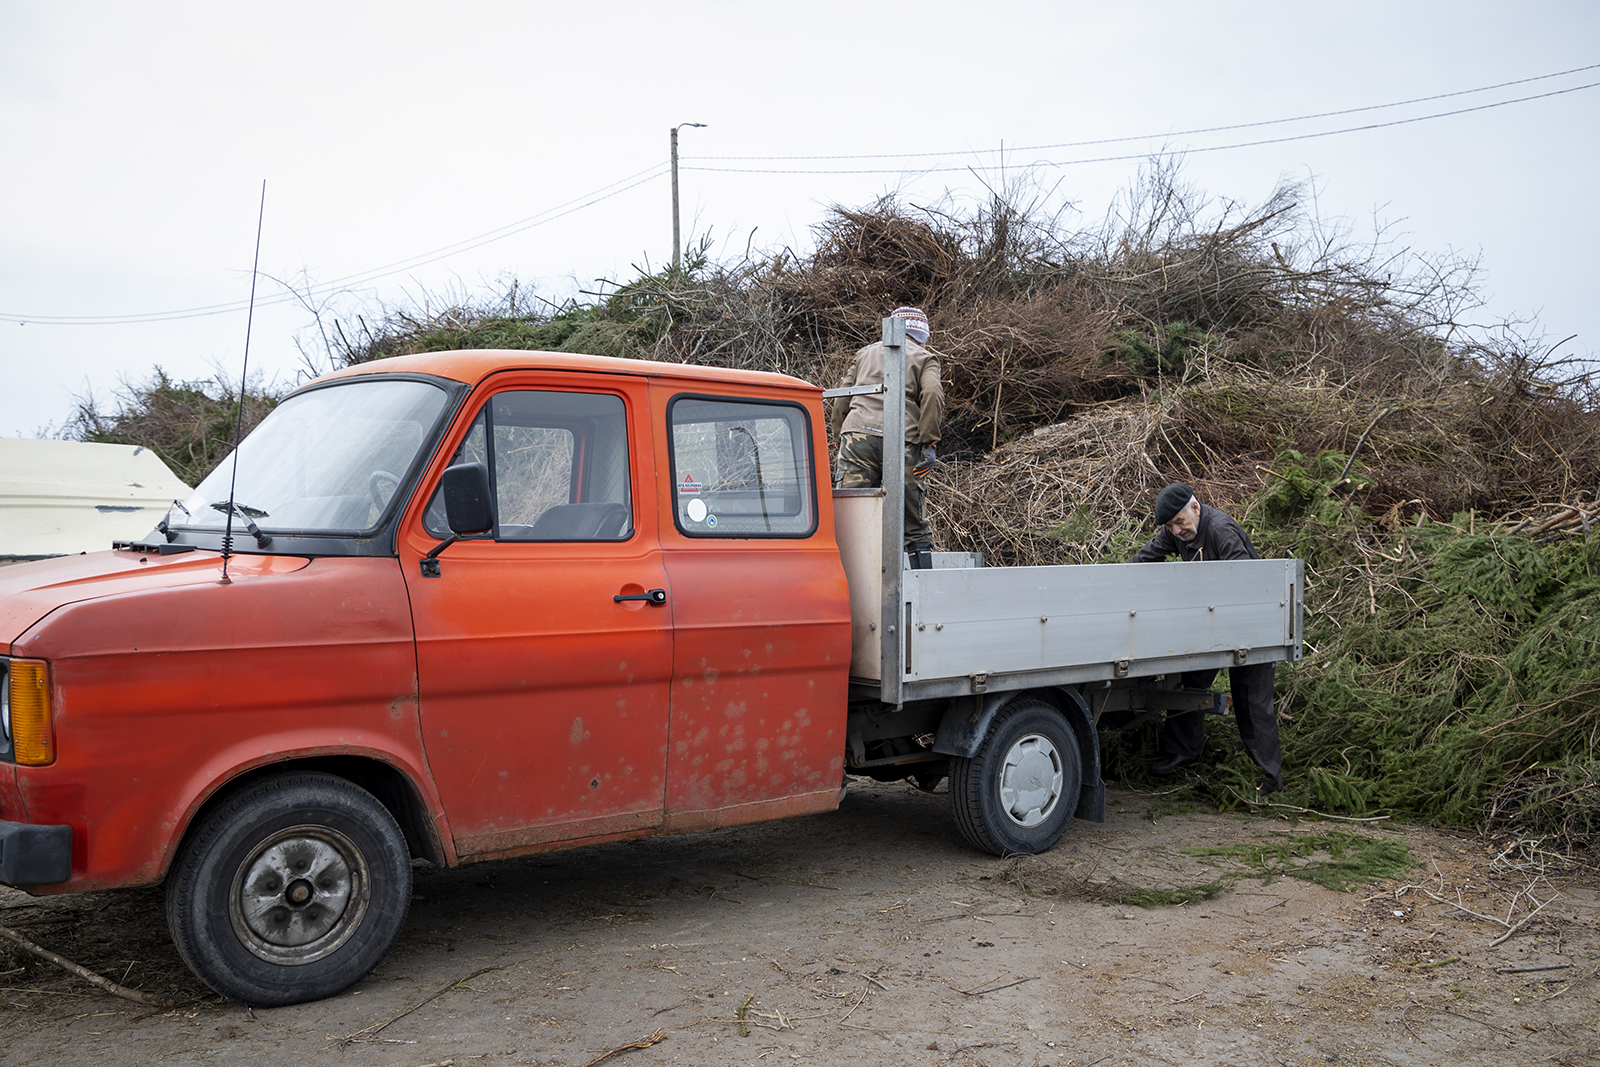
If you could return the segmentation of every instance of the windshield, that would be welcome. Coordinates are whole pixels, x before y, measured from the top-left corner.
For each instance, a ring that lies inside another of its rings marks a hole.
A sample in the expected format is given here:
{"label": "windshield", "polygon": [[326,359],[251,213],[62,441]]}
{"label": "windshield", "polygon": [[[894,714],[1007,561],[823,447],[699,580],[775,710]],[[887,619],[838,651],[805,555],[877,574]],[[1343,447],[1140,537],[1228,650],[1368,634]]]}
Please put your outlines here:
{"label": "windshield", "polygon": [[[234,527],[242,533],[248,519],[264,531],[359,533],[373,529],[382,520],[449,399],[444,390],[427,382],[367,379],[321,388],[286,399],[246,438],[238,450]],[[170,525],[173,530],[223,529],[234,465],[231,456],[218,465],[189,497],[172,510]]]}

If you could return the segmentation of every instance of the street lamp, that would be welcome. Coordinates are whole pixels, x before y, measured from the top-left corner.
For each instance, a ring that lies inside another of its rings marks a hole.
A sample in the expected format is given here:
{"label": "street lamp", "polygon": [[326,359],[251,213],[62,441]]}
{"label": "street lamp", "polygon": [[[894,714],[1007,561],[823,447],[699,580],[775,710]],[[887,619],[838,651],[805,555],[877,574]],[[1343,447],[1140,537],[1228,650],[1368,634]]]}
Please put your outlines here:
{"label": "street lamp", "polygon": [[671,153],[672,223],[673,242],[672,257],[672,266],[674,271],[681,270],[681,247],[679,213],[678,150],[678,130],[683,126],[702,128],[707,124],[695,122],[686,122],[672,128],[670,137]]}

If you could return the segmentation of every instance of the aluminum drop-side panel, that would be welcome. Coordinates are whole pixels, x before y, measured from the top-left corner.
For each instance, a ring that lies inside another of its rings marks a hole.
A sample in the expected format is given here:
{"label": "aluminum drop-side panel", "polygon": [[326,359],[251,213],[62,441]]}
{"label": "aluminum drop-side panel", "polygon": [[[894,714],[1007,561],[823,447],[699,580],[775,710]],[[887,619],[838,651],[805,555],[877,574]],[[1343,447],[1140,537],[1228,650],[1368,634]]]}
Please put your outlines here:
{"label": "aluminum drop-side panel", "polygon": [[910,680],[956,678],[978,673],[1005,673],[1127,660],[1135,662],[1203,653],[1291,646],[1289,589],[1300,569],[1297,560],[1251,560],[1197,563],[1131,564],[917,571],[906,574],[906,598],[912,606],[911,662],[906,677]]}

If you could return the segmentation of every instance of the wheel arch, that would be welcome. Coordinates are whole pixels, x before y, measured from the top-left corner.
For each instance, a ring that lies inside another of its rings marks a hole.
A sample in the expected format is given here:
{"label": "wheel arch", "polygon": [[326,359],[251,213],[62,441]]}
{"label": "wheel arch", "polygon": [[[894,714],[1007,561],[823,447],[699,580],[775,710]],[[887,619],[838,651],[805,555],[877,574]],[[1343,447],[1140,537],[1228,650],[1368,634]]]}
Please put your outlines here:
{"label": "wheel arch", "polygon": [[1082,768],[1080,798],[1074,817],[1096,822],[1105,821],[1105,787],[1101,772],[1101,757],[1094,720],[1086,701],[1077,690],[1069,687],[1047,687],[953,699],[941,719],[932,750],[952,756],[970,758],[976,755],[1000,710],[1019,699],[1038,699],[1056,708],[1071,726],[1078,741]]}
{"label": "wheel arch", "polygon": [[393,764],[368,756],[344,754],[329,754],[303,757],[268,763],[246,769],[212,792],[191,814],[183,837],[204,824],[213,810],[226,803],[236,794],[262,780],[298,772],[321,772],[346,780],[372,794],[389,812],[401,829],[411,855],[441,866],[448,865],[448,858],[420,792],[409,776]]}

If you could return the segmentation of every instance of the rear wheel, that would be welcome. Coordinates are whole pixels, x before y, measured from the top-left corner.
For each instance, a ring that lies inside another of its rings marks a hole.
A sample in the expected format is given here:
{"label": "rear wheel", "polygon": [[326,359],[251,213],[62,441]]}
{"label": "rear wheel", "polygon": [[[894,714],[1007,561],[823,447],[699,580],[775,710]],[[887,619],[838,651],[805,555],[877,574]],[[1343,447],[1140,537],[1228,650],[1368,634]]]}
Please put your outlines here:
{"label": "rear wheel", "polygon": [[971,758],[953,758],[950,769],[950,792],[955,819],[964,837],[976,848],[998,855],[1039,853],[1053,847],[1069,825],[1078,804],[1081,785],[1081,756],[1075,733],[1057,709],[1038,699],[1022,698],[1006,706],[996,716],[977,753]]}
{"label": "rear wheel", "polygon": [[253,1005],[281,1005],[320,999],[344,989],[369,973],[394,943],[407,915],[411,892],[411,866],[404,838],[393,817],[368,791],[332,775],[306,773],[268,779],[248,787],[213,811],[187,840],[168,879],[167,911],[170,934],[185,963],[215,991]]}

